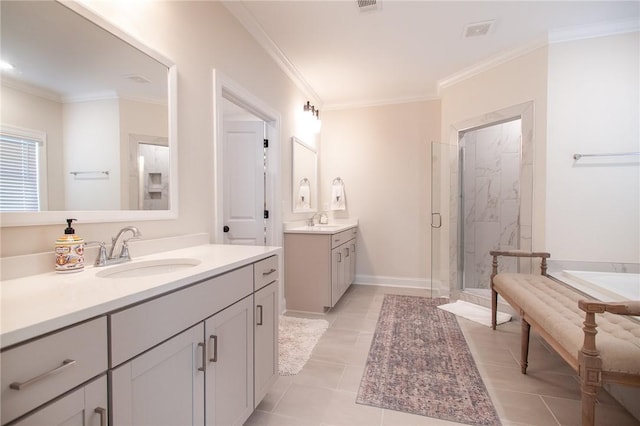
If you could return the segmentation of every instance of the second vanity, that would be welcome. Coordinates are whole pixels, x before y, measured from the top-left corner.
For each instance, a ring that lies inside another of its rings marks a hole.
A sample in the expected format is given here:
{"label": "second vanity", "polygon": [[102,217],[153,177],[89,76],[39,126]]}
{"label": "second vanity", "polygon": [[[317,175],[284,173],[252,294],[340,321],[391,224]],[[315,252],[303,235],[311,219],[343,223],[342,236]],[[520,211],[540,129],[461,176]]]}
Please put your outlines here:
{"label": "second vanity", "polygon": [[83,425],[166,424],[240,425],[248,418],[278,375],[278,307],[279,247],[221,246],[207,244],[144,257],[127,264],[104,268],[89,268],[77,274],[41,274],[2,282],[1,307],[2,425],[78,424]]}
{"label": "second vanity", "polygon": [[288,310],[308,312],[323,313],[334,307],[348,288],[355,280],[357,222],[342,224],[303,226],[291,227],[284,230],[285,266],[285,293]]}

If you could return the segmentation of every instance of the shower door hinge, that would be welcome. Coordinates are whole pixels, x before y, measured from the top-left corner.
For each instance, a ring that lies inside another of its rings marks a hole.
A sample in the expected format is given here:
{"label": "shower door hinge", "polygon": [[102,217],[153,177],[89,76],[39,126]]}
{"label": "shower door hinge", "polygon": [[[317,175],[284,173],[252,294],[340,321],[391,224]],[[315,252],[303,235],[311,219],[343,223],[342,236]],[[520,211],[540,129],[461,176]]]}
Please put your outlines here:
{"label": "shower door hinge", "polygon": [[264,219],[269,219],[269,212],[268,210],[264,210]]}
{"label": "shower door hinge", "polygon": [[267,139],[263,139],[263,146],[264,148],[268,148],[269,144],[269,140]]}

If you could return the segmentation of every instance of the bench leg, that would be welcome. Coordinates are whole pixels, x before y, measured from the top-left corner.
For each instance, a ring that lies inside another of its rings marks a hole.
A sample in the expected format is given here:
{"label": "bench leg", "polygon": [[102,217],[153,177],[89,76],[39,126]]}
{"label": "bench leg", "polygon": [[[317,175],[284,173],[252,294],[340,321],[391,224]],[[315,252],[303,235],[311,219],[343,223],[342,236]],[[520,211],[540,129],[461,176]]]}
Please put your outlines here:
{"label": "bench leg", "polygon": [[529,348],[530,328],[530,324],[525,321],[522,311],[521,314],[521,373],[526,375],[526,371],[528,366],[528,352]]}
{"label": "bench leg", "polygon": [[492,287],[491,292],[492,290],[491,305],[492,315],[491,319],[492,329],[494,330],[496,329],[497,321],[497,305],[498,293]]}
{"label": "bench leg", "polygon": [[595,408],[597,393],[597,386],[590,385],[587,381],[586,378],[582,378],[581,383],[581,399],[582,421],[582,426],[594,426],[595,422]]}
{"label": "bench leg", "polygon": [[593,426],[595,422],[595,407],[598,388],[602,386],[602,361],[597,350],[595,338],[597,333],[595,317],[595,312],[591,311],[587,311],[583,324],[584,338],[583,346],[581,350],[578,354],[579,372],[581,387],[582,426]]}

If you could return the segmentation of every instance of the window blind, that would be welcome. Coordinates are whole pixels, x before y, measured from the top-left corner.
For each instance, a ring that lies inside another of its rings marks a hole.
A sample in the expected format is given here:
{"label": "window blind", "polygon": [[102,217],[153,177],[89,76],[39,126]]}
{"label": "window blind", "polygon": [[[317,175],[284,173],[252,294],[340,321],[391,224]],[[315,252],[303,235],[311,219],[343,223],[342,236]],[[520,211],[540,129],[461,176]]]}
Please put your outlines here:
{"label": "window blind", "polygon": [[17,137],[5,134],[0,134],[0,211],[40,211],[39,198],[38,155],[39,141],[26,138]]}

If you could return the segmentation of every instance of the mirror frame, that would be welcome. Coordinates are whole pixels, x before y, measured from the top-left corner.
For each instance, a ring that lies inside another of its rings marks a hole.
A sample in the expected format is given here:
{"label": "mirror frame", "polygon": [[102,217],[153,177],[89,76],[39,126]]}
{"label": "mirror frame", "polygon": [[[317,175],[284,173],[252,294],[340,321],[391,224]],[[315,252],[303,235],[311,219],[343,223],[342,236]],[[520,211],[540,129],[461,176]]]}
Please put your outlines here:
{"label": "mirror frame", "polygon": [[[319,203],[318,190],[318,158],[317,149],[299,138],[294,136],[291,138],[292,144],[291,178],[292,189],[291,194],[292,207],[292,213],[307,213],[319,211],[318,201]],[[314,173],[313,180],[310,184],[310,189],[312,194],[311,199],[311,207],[308,209],[302,209],[296,208],[297,190],[299,184],[296,180],[294,171],[295,167],[295,145],[298,144],[302,147],[307,149],[313,153],[315,157],[314,166]]]}
{"label": "mirror frame", "polygon": [[0,227],[9,227],[59,224],[64,223],[66,218],[73,217],[85,223],[162,220],[176,219],[178,215],[178,171],[177,128],[177,72],[176,65],[163,55],[145,45],[134,37],[86,7],[74,1],[63,1],[55,0],[58,4],[69,9],[156,60],[168,68],[168,97],[167,101],[168,113],[168,134],[170,154],[169,201],[169,210],[127,210],[61,211],[17,212],[0,212]]}

